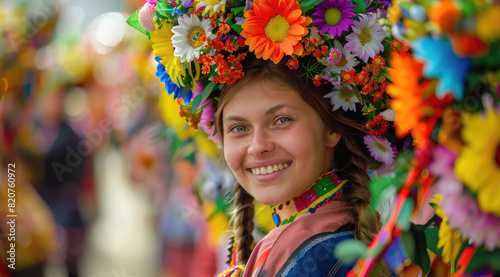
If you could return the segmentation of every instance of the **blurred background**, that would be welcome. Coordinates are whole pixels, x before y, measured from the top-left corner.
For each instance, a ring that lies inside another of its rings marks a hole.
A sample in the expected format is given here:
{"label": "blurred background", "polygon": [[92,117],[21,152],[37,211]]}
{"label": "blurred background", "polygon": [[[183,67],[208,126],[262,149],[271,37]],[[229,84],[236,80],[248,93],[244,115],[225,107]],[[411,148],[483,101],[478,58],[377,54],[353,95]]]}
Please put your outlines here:
{"label": "blurred background", "polygon": [[[230,192],[233,181],[220,160],[217,144],[202,133],[189,128],[184,120],[178,116],[178,110],[155,75],[157,63],[153,58],[148,38],[127,25],[125,19],[142,6],[143,0],[1,0],[0,5],[0,181],[0,276],[58,277],[73,276],[106,277],[193,276],[213,276],[224,269],[227,255],[228,237],[227,233]],[[8,268],[9,234],[12,230],[6,222],[16,214],[15,237],[15,270]],[[8,194],[7,178],[9,166],[15,165],[15,195]],[[15,210],[8,210],[9,199],[15,199]]]}

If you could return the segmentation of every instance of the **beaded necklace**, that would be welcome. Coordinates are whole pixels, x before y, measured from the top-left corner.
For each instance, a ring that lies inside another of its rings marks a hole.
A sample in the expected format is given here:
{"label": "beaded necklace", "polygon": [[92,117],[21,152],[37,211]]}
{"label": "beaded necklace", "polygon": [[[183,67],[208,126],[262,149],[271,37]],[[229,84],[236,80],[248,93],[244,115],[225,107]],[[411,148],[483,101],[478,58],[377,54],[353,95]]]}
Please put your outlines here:
{"label": "beaded necklace", "polygon": [[270,206],[274,210],[273,217],[274,222],[277,227],[284,225],[293,221],[300,216],[307,213],[313,213],[320,207],[342,193],[343,189],[343,185],[348,181],[340,179],[334,171],[330,171],[321,175],[309,189],[300,195],[293,198],[293,199],[279,205]]}

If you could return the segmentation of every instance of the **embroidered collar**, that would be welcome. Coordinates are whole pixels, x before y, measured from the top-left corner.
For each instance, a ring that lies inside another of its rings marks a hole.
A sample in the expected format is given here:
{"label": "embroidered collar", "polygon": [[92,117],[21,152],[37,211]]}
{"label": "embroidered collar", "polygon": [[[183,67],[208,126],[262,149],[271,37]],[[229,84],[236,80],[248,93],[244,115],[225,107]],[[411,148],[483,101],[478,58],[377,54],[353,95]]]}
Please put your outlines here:
{"label": "embroidered collar", "polygon": [[276,226],[278,227],[294,221],[298,217],[307,213],[314,213],[317,209],[342,193],[344,183],[348,180],[341,180],[334,171],[333,171],[322,174],[309,189],[300,195],[286,202],[279,205],[271,206],[273,210],[273,219]]}

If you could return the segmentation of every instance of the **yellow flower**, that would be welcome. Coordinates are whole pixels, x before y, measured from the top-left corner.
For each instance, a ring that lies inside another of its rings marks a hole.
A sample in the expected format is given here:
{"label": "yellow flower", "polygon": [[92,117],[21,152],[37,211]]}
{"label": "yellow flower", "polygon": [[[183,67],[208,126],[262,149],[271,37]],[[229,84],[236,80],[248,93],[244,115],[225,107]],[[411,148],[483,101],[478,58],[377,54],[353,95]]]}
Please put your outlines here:
{"label": "yellow flower", "polygon": [[166,72],[170,77],[173,83],[177,84],[179,86],[184,86],[182,79],[186,74],[185,64],[181,63],[180,57],[174,56],[174,48],[171,39],[173,35],[172,29],[174,25],[165,23],[160,26],[156,26],[156,31],[150,33],[152,43],[153,53],[157,57],[161,58],[161,62],[165,67]]}
{"label": "yellow flower", "polygon": [[254,201],[255,210],[256,214],[256,222],[257,224],[262,230],[266,234],[276,227],[276,226],[271,215],[272,215],[273,211],[271,207],[271,206],[264,205],[256,201]]}
{"label": "yellow flower", "polygon": [[400,1],[394,1],[388,8],[388,15],[387,17],[390,22],[393,23],[399,22],[399,21],[402,16],[402,12],[398,2]]}
{"label": "yellow flower", "polygon": [[[447,222],[448,220],[440,206],[435,206],[436,215],[438,215],[442,220],[440,225],[438,234],[439,240],[437,245],[437,249],[442,249],[442,257],[443,262],[448,263],[455,260],[460,250],[463,243],[463,240],[458,232],[454,230],[449,226]],[[432,203],[439,204],[441,199],[441,195],[436,195],[431,201]]]}
{"label": "yellow flower", "polygon": [[456,174],[472,192],[477,193],[477,200],[482,211],[486,213],[492,213],[500,217],[500,202],[498,198],[500,191],[500,160],[500,115],[493,109],[486,111],[486,115],[478,113],[470,114],[462,114],[462,120],[463,124],[462,135],[465,144],[455,164],[455,170]]}
{"label": "yellow flower", "polygon": [[224,235],[229,229],[229,219],[227,214],[220,210],[217,210],[216,204],[210,201],[208,201],[203,204],[202,208],[204,216],[208,219],[209,232],[208,237],[209,244],[215,247],[215,246],[219,245],[221,239],[227,239]]}
{"label": "yellow flower", "polygon": [[159,107],[161,114],[165,121],[167,125],[174,127],[177,131],[178,138],[186,139],[194,136],[197,130],[190,128],[185,119],[179,115],[179,111],[180,103],[165,91],[162,85],[160,85],[161,89],[160,97],[159,102]]}
{"label": "yellow flower", "polygon": [[201,130],[199,128],[196,134],[195,139],[199,149],[205,154],[210,157],[218,157],[221,153],[221,152],[216,143],[212,140],[208,139],[208,135]]}
{"label": "yellow flower", "polygon": [[487,41],[492,42],[500,38],[500,24],[492,24],[492,22],[498,22],[500,19],[500,6],[497,5],[492,7],[485,9],[483,14],[478,15],[477,23],[476,28],[477,26],[477,33],[481,39]]}
{"label": "yellow flower", "polygon": [[182,117],[179,112],[181,102],[185,104],[182,99],[175,100],[172,95],[169,95],[161,85],[161,90],[159,102],[159,109],[162,117],[165,121],[167,125],[175,128],[177,132],[177,136],[182,139],[194,138],[196,143],[196,147],[209,157],[217,157],[222,153],[214,141],[208,139],[208,135],[199,129],[191,128],[187,122],[185,117]]}
{"label": "yellow flower", "polygon": [[197,9],[201,7],[206,7],[203,11],[202,15],[205,15],[208,11],[210,17],[215,13],[220,11],[225,12],[226,0],[206,0],[198,3],[196,6]]}

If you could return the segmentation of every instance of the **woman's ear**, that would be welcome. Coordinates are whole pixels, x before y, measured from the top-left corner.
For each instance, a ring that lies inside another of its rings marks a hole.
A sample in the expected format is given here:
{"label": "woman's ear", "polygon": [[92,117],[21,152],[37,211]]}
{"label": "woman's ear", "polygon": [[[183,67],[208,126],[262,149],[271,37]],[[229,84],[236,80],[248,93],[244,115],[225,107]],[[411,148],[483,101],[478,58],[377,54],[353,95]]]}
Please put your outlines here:
{"label": "woman's ear", "polygon": [[336,146],[340,140],[342,136],[341,134],[337,133],[332,130],[326,130],[325,135],[326,136],[325,141],[325,145],[332,148]]}

